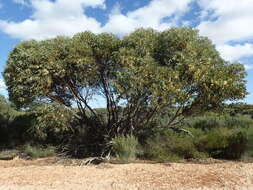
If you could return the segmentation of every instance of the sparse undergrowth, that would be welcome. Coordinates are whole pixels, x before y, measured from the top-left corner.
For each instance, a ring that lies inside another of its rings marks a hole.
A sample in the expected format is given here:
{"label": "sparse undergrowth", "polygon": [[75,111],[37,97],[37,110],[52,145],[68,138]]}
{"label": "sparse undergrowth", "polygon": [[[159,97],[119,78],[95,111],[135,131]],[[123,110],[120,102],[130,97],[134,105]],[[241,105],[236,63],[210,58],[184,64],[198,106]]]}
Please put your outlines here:
{"label": "sparse undergrowth", "polygon": [[32,146],[28,144],[29,145],[25,145],[22,152],[23,152],[23,154],[30,158],[40,158],[56,156],[57,155],[56,150],[56,148],[52,146],[44,146],[46,147],[40,146]]}

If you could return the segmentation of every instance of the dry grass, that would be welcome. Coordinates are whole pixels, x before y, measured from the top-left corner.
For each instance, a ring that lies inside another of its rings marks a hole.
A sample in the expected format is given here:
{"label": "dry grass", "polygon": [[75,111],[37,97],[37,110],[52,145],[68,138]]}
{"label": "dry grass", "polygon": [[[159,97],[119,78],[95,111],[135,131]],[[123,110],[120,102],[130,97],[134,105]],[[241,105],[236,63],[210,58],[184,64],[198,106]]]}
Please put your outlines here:
{"label": "dry grass", "polygon": [[163,190],[187,190],[194,189],[198,190],[203,189],[211,190],[220,189],[235,189],[233,190],[253,189],[253,163],[231,162],[226,162],[207,164],[181,163],[163,164],[149,164],[145,163],[127,164],[103,164],[91,166],[71,166],[55,165],[56,159],[54,158],[41,159],[26,161],[22,160],[0,161],[0,190],[87,190],[89,189],[94,190]]}

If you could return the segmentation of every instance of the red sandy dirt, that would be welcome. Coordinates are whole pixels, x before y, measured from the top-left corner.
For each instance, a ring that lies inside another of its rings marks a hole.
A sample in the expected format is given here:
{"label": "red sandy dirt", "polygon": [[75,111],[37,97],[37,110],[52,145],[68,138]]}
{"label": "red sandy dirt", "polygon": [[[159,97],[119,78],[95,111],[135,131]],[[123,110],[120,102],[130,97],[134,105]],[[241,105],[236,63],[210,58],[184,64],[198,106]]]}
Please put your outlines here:
{"label": "red sandy dirt", "polygon": [[103,163],[99,165],[81,166],[67,166],[56,164],[56,158],[44,158],[46,159],[28,160],[20,160],[0,161],[0,190],[89,190],[175,190],[217,190],[225,189],[236,190],[253,189],[253,163],[233,162],[226,162],[206,164],[184,163],[160,164],[141,163],[125,164],[113,164]]}

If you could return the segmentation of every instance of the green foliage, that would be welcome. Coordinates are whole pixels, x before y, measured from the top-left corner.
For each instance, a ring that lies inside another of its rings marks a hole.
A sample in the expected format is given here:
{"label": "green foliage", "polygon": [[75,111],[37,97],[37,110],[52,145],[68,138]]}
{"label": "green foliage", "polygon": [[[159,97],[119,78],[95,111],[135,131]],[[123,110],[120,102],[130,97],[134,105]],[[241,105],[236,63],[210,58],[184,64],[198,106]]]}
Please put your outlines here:
{"label": "green foliage", "polygon": [[239,159],[245,152],[249,152],[251,148],[250,147],[250,131],[252,131],[253,125],[253,120],[249,118],[245,117],[234,117],[227,115],[222,115],[214,114],[210,113],[201,117],[197,117],[190,119],[186,123],[192,127],[188,129],[194,134],[195,138],[195,144],[200,151],[207,152],[211,156],[216,158],[235,159]]}
{"label": "green foliage", "polygon": [[[164,107],[164,104],[168,105],[169,99],[169,106],[186,104],[180,112],[188,115],[197,112],[201,112],[216,107],[226,99],[236,99],[245,95],[245,87],[243,78],[245,74],[241,65],[235,64],[229,64],[222,60],[215,48],[207,38],[200,37],[197,31],[186,28],[174,28],[155,35],[153,30],[138,30],[124,39],[131,42],[131,47],[126,42],[127,46],[120,50],[120,60],[125,70],[120,76],[122,77],[118,87],[122,93],[131,98],[133,94],[141,94],[141,98],[145,97],[154,105],[158,106],[159,110]],[[238,81],[237,86],[234,86],[233,80]],[[143,45],[149,43],[148,47]]]}
{"label": "green foliage", "polygon": [[[244,78],[246,74],[243,65],[225,62],[209,39],[200,36],[197,30],[183,27],[181,28],[172,28],[163,32],[159,32],[151,29],[139,29],[123,38],[119,38],[111,34],[104,33],[96,35],[90,32],[80,33],[71,38],[62,37],[41,41],[24,41],[20,43],[11,51],[4,74],[11,100],[19,107],[26,106],[33,102],[56,102],[66,107],[77,105],[79,112],[79,122],[88,125],[87,121],[88,113],[93,115],[99,125],[106,127],[110,134],[100,134],[114,137],[118,132],[124,134],[136,133],[154,122],[158,117],[166,115],[168,108],[173,109],[178,108],[164,126],[174,126],[182,116],[187,116],[217,108],[227,100],[237,100],[245,97],[246,91]],[[104,124],[99,115],[89,104],[97,95],[102,95],[106,102],[106,120]]]}
{"label": "green foliage", "polygon": [[0,127],[3,128],[8,127],[10,123],[14,120],[15,116],[19,115],[20,113],[13,108],[10,102],[8,102],[5,98],[5,97],[0,95]]}
{"label": "green foliage", "polygon": [[138,142],[137,138],[132,135],[128,135],[124,136],[120,135],[122,136],[117,136],[114,138],[113,138],[111,142],[114,153],[119,161],[126,163],[135,159],[138,152]]}
{"label": "green foliage", "polygon": [[37,135],[38,136],[43,139],[43,138],[47,138],[47,135],[51,133],[57,134],[65,133],[63,132],[73,130],[72,128],[75,118],[76,111],[74,110],[69,109],[59,104],[54,103],[56,104],[45,104],[37,107],[31,112],[35,115],[36,119],[35,119],[33,124],[31,127],[30,132]]}
{"label": "green foliage", "polygon": [[243,128],[248,128],[252,126],[253,126],[253,120],[249,118],[245,117],[235,117],[227,115],[223,115],[211,113],[203,116],[199,117],[190,118],[186,121],[187,125],[191,126],[191,127],[200,129],[205,130],[210,130],[210,129],[223,127],[234,128],[238,127]]}
{"label": "green foliage", "polygon": [[[32,118],[23,129],[28,129],[30,134],[43,141],[62,142],[73,155],[78,155],[81,151],[85,156],[90,152],[97,154],[102,153],[108,143],[118,134],[132,134],[138,136],[145,131],[158,126],[162,128],[177,126],[184,118],[218,108],[229,100],[238,100],[246,97],[245,78],[246,73],[242,64],[230,63],[222,59],[215,47],[210,40],[199,35],[198,31],[190,28],[180,27],[160,32],[150,29],[140,29],[122,38],[107,33],[95,34],[88,32],[79,33],[70,38],[61,37],[40,41],[33,40],[20,42],[10,53],[4,73],[4,77],[8,88],[10,99],[19,108],[25,108],[26,112],[22,112],[19,118],[25,117]],[[173,155],[186,158],[195,157],[197,153],[194,147],[193,140],[167,134],[171,141],[162,140],[166,143],[162,149],[165,155]],[[245,120],[219,119],[211,119],[199,121],[193,127],[205,130],[214,127],[232,125],[243,125],[246,129],[251,122]],[[106,110],[97,110],[92,108],[90,103],[98,96],[105,98]],[[6,120],[7,126],[13,119],[12,114],[4,114],[0,119]],[[233,138],[233,133],[226,138]],[[236,139],[241,135],[235,133]],[[125,136],[126,140],[131,137]]]}
{"label": "green foliage", "polygon": [[9,102],[2,96],[0,96],[0,146],[7,147],[12,147],[18,144],[22,143],[31,138],[31,136],[27,133],[27,129],[31,126],[32,120],[33,119],[29,113],[23,112],[15,110],[10,102]]}
{"label": "green foliage", "polygon": [[200,158],[209,156],[211,157],[223,159],[239,159],[246,155],[249,157],[252,153],[252,147],[253,137],[252,133],[253,127],[253,120],[246,117],[233,117],[226,115],[221,115],[210,113],[202,116],[189,118],[181,128],[182,128],[190,132],[194,136],[192,137],[182,131],[174,132],[170,130],[160,130],[162,131],[153,130],[148,133],[145,133],[141,138],[146,138],[144,143],[145,151],[145,157],[161,161],[174,161],[186,158]]}
{"label": "green foliage", "polygon": [[248,139],[247,144],[246,151],[244,155],[244,157],[248,159],[248,158],[252,160],[253,156],[253,127],[249,128],[247,131],[246,129],[247,137],[247,141]]}
{"label": "green foliage", "polygon": [[71,125],[73,122],[73,116],[74,111],[57,104],[43,104],[33,105],[32,109],[24,111],[19,111],[15,110],[9,102],[3,98],[3,104],[0,103],[0,146],[9,148],[13,147],[27,143],[37,142],[38,143],[43,143],[47,142],[52,143],[57,143],[62,142],[63,137],[67,132],[71,130]]}
{"label": "green foliage", "polygon": [[194,139],[191,137],[184,134],[180,134],[172,131],[170,130],[162,130],[164,131],[157,132],[147,139],[146,143],[145,144],[144,155],[148,158],[159,161],[177,161],[181,159],[197,158],[201,158],[205,157],[205,154],[197,150],[194,144]]}
{"label": "green foliage", "polygon": [[28,144],[24,146],[23,153],[27,156],[31,158],[40,158],[56,156],[56,151],[55,147],[51,146],[41,147],[43,146],[32,146]]}
{"label": "green foliage", "polygon": [[224,106],[224,112],[230,114],[231,116],[242,115],[247,115],[251,117],[253,120],[253,105],[249,104],[241,103],[232,103],[234,104],[229,104]]}
{"label": "green foliage", "polygon": [[196,146],[197,146],[199,150],[209,153],[210,156],[216,158],[234,159],[238,159],[243,155],[246,150],[247,144],[247,135],[241,128],[233,129],[223,128],[225,127],[221,128],[213,129],[209,131],[203,136],[199,138]]}
{"label": "green foliage", "polygon": [[240,117],[233,117],[225,116],[224,118],[225,122],[225,126],[229,127],[230,128],[240,128],[247,129],[253,127],[253,120],[250,118],[242,116]]}

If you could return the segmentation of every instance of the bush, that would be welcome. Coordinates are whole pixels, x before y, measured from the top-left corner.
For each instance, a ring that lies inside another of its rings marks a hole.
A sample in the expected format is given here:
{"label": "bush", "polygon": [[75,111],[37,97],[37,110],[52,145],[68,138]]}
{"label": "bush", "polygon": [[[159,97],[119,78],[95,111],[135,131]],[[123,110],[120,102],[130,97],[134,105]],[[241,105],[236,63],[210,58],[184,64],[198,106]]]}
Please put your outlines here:
{"label": "bush", "polygon": [[182,134],[174,132],[170,130],[163,130],[161,131],[156,133],[146,141],[146,144],[144,150],[144,154],[147,158],[158,161],[177,161],[181,159],[198,158],[206,157],[205,156],[205,154],[198,151],[194,145],[194,138],[191,137],[185,134]]}
{"label": "bush", "polygon": [[252,160],[253,156],[253,127],[249,128],[247,128],[249,129],[244,131],[247,133],[247,141],[246,150],[243,156],[245,158],[243,159],[248,159]]}
{"label": "bush", "polygon": [[12,139],[13,131],[10,130],[11,127],[15,118],[22,114],[11,107],[11,103],[7,100],[1,95],[0,96],[0,146],[5,147],[9,147],[11,143],[13,144],[14,139]]}
{"label": "bush", "polygon": [[56,156],[56,151],[55,147],[51,146],[42,147],[40,146],[32,146],[28,144],[29,145],[25,145],[24,148],[23,153],[27,156],[31,158],[38,158],[49,157]]}
{"label": "bush", "polygon": [[204,116],[200,117],[190,118],[188,122],[187,120],[187,124],[194,128],[203,130],[207,130],[220,127],[224,127],[225,125],[224,120],[223,120],[220,118],[216,116],[210,115],[212,116]]}
{"label": "bush", "polygon": [[234,117],[227,115],[219,115],[212,113],[208,113],[210,114],[201,117],[197,117],[188,119],[188,121],[186,121],[187,125],[188,125],[194,128],[205,130],[210,130],[216,128],[220,128],[224,127],[231,128],[239,128],[237,127],[244,128],[248,128],[252,126],[253,126],[253,120],[247,117],[243,116],[238,117]]}
{"label": "bush", "polygon": [[114,138],[113,139],[111,143],[112,143],[112,147],[116,157],[118,160],[123,162],[126,163],[135,159],[138,152],[138,141],[136,137],[132,135],[125,135],[127,136],[120,135],[122,136],[117,136]]}
{"label": "bush", "polygon": [[234,159],[239,159],[243,154],[246,150],[247,144],[247,135],[242,128],[231,129],[223,127],[224,128],[218,128],[207,131],[205,135],[201,136],[197,139],[196,138],[195,143],[199,151],[207,152],[210,156],[215,158]]}
{"label": "bush", "polygon": [[246,129],[252,127],[253,127],[253,121],[252,119],[245,116],[235,117],[228,116],[224,117],[226,127],[231,128],[242,128]]}
{"label": "bush", "polygon": [[195,137],[195,144],[198,150],[208,153],[212,157],[216,158],[229,159],[239,159],[245,152],[249,152],[253,149],[253,145],[250,145],[250,142],[253,141],[253,132],[252,134],[249,132],[253,126],[253,120],[247,117],[243,116],[237,117],[239,116],[220,115],[209,113],[211,114],[200,117],[191,118],[191,120],[188,120],[187,123],[190,127],[190,132],[191,130]]}
{"label": "bush", "polygon": [[29,133],[28,130],[32,127],[33,117],[30,113],[22,112],[15,111],[7,113],[5,115],[8,119],[5,123],[1,121],[1,112],[0,115],[0,145],[7,148],[10,148],[30,142],[36,139],[34,135]]}

